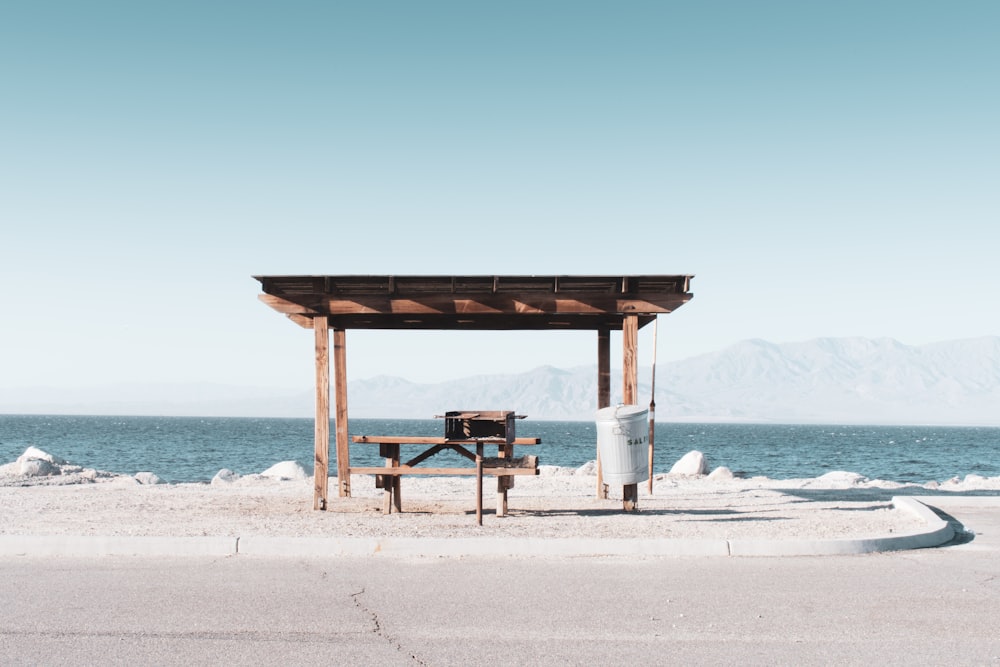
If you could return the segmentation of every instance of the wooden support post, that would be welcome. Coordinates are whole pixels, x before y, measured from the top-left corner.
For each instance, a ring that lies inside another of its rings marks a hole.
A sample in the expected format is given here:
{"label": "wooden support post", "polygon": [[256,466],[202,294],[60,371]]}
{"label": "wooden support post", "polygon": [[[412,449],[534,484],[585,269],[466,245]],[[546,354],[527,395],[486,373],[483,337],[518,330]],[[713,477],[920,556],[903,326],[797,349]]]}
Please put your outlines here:
{"label": "wooden support post", "polygon": [[314,440],[314,510],[326,510],[328,498],[330,398],[329,349],[329,336],[328,319],[325,315],[313,318],[315,345],[315,417]]}
{"label": "wooden support post", "polygon": [[[629,314],[624,317],[623,326],[623,403],[631,405],[637,404],[638,396],[638,366],[637,362],[638,334],[638,315]],[[638,504],[638,483],[623,485],[623,507],[625,511],[634,511]]]}
{"label": "wooden support post", "polygon": [[476,455],[475,459],[476,469],[476,510],[477,524],[482,526],[482,503],[483,481],[483,460],[484,446],[481,442],[476,445]]}
{"label": "wooden support post", "polygon": [[[610,329],[601,327],[598,331],[598,366],[597,397],[598,409],[610,407]],[[604,483],[599,448],[596,456],[597,468],[597,498],[608,499],[608,486]]]}
{"label": "wooden support post", "polygon": [[347,379],[346,358],[346,331],[338,328],[333,331],[334,347],[334,380],[335,402],[336,445],[339,492],[340,497],[350,497],[351,493],[350,482],[350,444],[348,434]]}

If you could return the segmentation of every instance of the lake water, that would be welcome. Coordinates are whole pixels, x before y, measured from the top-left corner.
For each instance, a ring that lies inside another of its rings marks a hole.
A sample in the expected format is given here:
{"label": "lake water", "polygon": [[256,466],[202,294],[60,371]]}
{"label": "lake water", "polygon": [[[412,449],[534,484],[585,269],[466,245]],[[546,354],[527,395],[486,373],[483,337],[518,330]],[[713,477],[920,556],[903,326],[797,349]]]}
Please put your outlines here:
{"label": "lake water", "polygon": [[[689,450],[703,451],[711,467],[723,465],[743,476],[765,476],[775,479],[811,478],[836,470],[855,472],[872,479],[919,483],[974,474],[1000,478],[1000,427],[873,426],[656,423],[654,471],[665,472]],[[168,482],[205,482],[225,467],[243,475],[262,471],[279,461],[296,460],[312,474],[313,448],[313,420],[305,419],[0,415],[0,464],[15,460],[30,444],[81,466],[128,474],[149,470]],[[577,467],[595,458],[596,426],[591,422],[556,422],[525,420],[517,422],[517,436],[540,436],[542,444],[532,449],[542,464]],[[443,435],[443,420],[396,420],[352,419],[349,424],[350,435]],[[352,465],[379,465],[376,446],[352,445]],[[435,465],[448,466],[460,461],[450,453],[434,457]]]}

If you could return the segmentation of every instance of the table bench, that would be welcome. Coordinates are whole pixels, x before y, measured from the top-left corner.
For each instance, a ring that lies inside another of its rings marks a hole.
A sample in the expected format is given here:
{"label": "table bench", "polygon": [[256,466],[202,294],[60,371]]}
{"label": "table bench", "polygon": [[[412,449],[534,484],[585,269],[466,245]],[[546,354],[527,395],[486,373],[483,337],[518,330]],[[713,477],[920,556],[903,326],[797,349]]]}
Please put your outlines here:
{"label": "table bench", "polygon": [[[514,457],[514,447],[537,445],[541,442],[540,437],[516,438],[510,441],[503,438],[475,438],[458,440],[432,436],[377,436],[361,435],[352,437],[353,443],[379,445],[380,456],[385,458],[385,465],[373,467],[350,467],[350,474],[372,474],[376,476],[376,488],[385,489],[383,513],[390,514],[394,507],[397,512],[402,512],[400,479],[402,475],[474,475],[477,481],[476,500],[477,524],[482,525],[482,492],[484,475],[497,476],[497,516],[507,515],[507,492],[514,484],[514,477],[520,475],[538,475],[538,456]],[[475,466],[457,467],[419,467],[421,463],[438,453],[450,450],[473,462]],[[424,450],[409,460],[401,462],[400,447],[405,445],[422,446]],[[484,448],[489,445],[498,447],[498,457],[484,457]],[[475,447],[475,453],[469,450],[470,445]]]}

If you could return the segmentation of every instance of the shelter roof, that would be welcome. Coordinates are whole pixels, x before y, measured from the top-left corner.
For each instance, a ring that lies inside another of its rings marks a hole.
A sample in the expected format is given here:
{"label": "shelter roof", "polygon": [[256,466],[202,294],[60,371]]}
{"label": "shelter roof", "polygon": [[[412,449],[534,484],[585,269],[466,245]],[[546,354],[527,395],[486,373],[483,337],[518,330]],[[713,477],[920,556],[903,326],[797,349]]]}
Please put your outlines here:
{"label": "shelter roof", "polygon": [[304,327],[311,328],[313,317],[328,316],[330,327],[344,329],[535,330],[580,330],[621,329],[626,315],[639,315],[640,326],[652,321],[656,315],[670,313],[691,299],[690,286],[692,275],[573,276],[437,276],[349,275],[287,276],[253,276],[261,283],[262,293],[259,297],[264,303]]}

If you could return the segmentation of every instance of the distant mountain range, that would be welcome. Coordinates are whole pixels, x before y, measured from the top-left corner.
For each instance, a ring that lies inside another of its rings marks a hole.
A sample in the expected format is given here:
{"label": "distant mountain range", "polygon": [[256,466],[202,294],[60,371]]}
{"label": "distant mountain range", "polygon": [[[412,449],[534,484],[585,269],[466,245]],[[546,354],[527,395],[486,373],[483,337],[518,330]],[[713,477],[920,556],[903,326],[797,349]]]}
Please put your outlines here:
{"label": "distant mountain range", "polygon": [[[746,340],[717,352],[657,365],[656,419],[664,421],[709,421],[806,423],[1000,425],[1000,337],[983,337],[909,347],[893,339],[825,338],[793,343]],[[348,406],[351,417],[427,418],[455,409],[509,409],[539,420],[592,420],[596,404],[596,366],[565,369],[544,366],[522,374],[475,376],[441,383],[423,384],[387,376],[351,381],[348,388]],[[79,390],[0,390],[0,413],[188,415],[305,417],[313,415],[313,391],[293,393],[209,385],[161,385]],[[649,404],[651,368],[640,369],[639,403]],[[620,373],[612,373],[613,403],[621,400]]]}

